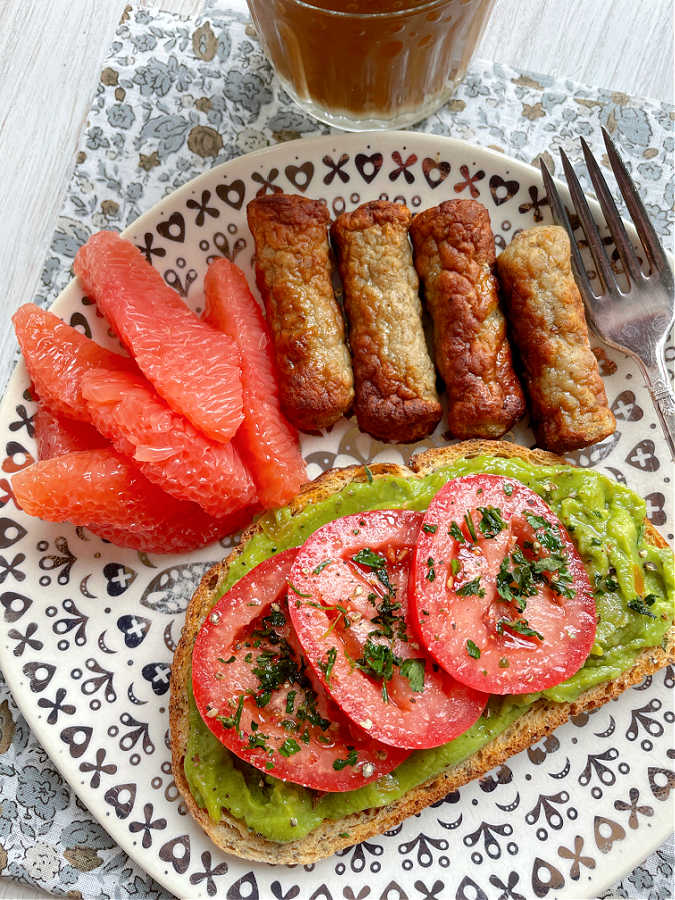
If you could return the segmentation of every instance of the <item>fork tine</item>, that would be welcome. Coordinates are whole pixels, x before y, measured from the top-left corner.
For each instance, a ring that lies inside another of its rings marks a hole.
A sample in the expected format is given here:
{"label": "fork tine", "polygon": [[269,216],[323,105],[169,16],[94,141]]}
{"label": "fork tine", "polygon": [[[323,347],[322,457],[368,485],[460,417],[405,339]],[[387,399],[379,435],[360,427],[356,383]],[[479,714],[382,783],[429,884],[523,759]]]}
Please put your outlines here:
{"label": "fork tine", "polygon": [[551,175],[544,161],[540,158],[540,164],[545,190],[549,201],[554,223],[566,229],[570,242],[572,263],[577,283],[584,298],[588,304],[597,299],[592,289],[587,274],[585,266],[577,245],[575,236],[565,208]]}
{"label": "fork tine", "polygon": [[565,175],[573,203],[582,225],[599,275],[608,293],[619,292],[618,286],[599,232],[591,213],[579,182],[571,164],[564,150],[560,149]]}
{"label": "fork tine", "polygon": [[589,174],[606,221],[626,271],[632,281],[637,281],[641,276],[640,263],[625,229],[624,225],[606,181],[597,162],[584,138],[580,137],[581,144]]}
{"label": "fork tine", "polygon": [[660,272],[668,266],[668,261],[657,234],[650,220],[633,182],[607,130],[603,127],[602,132],[608,155],[609,161],[614,173],[618,186],[625,201],[639,237],[644,247],[653,269]]}

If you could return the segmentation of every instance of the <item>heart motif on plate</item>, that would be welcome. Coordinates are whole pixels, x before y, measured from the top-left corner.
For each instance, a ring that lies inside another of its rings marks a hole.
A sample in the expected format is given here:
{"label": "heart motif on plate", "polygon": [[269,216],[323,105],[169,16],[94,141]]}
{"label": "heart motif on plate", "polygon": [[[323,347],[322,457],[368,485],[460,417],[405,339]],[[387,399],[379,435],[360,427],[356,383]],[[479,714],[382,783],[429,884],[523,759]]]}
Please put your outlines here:
{"label": "heart motif on plate", "polygon": [[308,161],[299,166],[291,165],[286,166],[285,171],[286,176],[293,186],[304,193],[309,186],[312,180],[314,172],[314,164]]}
{"label": "heart motif on plate", "polygon": [[489,188],[495,205],[499,206],[513,198],[519,189],[519,182],[515,180],[505,180],[499,175],[493,175],[489,181]]}
{"label": "heart motif on plate", "polygon": [[422,170],[426,181],[430,188],[434,189],[444,182],[450,173],[451,169],[450,163],[446,161],[438,161],[430,157],[425,157],[422,162]]}
{"label": "heart motif on plate", "polygon": [[375,179],[381,168],[383,163],[383,154],[377,152],[369,155],[361,153],[356,154],[354,161],[358,172],[368,185]]}
{"label": "heart motif on plate", "polygon": [[218,184],[215,189],[216,193],[220,200],[236,210],[240,210],[242,206],[245,197],[246,189],[244,182],[240,179],[236,179],[231,184]]}
{"label": "heart motif on plate", "polygon": [[168,219],[157,224],[157,232],[163,237],[169,240],[179,243],[184,243],[186,233],[185,220],[181,212],[175,212],[170,215]]}

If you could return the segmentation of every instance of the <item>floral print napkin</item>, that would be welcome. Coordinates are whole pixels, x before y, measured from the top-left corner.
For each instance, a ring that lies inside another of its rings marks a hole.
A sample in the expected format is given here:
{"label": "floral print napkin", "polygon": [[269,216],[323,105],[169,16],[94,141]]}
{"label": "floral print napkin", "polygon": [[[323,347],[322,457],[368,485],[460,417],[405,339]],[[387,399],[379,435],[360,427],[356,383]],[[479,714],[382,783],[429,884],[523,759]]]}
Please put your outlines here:
{"label": "floral print napkin", "polygon": [[[162,197],[209,167],[276,142],[331,131],[299,110],[274,79],[241,0],[209,0],[204,14],[195,20],[128,7],[123,16],[102,71],[76,158],[72,179],[35,298],[42,305],[50,304],[70,280],[70,265],[78,247],[98,228],[122,229]],[[674,191],[672,167],[674,112],[667,105],[475,60],[453,100],[415,129],[455,137],[492,147],[530,163],[542,154],[553,169],[558,171],[557,149],[563,147],[577,166],[581,163],[578,135],[583,135],[600,151],[600,124],[612,131],[646,200],[646,206],[664,240],[672,246]],[[127,858],[71,791],[29,731],[0,674],[0,874],[57,894],[80,897],[163,898],[170,896]],[[606,896],[662,898],[673,896],[673,839],[611,889]],[[19,559],[9,563],[0,556],[0,583],[22,579]],[[537,210],[547,202],[533,187],[529,207]],[[588,187],[584,168],[579,168],[582,183]]]}

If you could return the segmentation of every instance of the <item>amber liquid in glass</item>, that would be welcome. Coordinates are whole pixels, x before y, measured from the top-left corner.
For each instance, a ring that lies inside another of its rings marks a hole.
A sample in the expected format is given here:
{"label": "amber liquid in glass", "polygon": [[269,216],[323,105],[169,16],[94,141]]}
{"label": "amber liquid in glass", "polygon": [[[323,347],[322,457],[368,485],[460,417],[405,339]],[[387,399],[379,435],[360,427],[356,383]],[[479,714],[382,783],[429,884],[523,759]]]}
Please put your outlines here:
{"label": "amber liquid in glass", "polygon": [[408,124],[423,117],[444,102],[464,74],[471,55],[480,37],[494,0],[369,0],[312,0],[311,4],[292,0],[248,0],[252,15],[265,49],[283,85],[301,105],[318,117],[337,125],[374,127]]}

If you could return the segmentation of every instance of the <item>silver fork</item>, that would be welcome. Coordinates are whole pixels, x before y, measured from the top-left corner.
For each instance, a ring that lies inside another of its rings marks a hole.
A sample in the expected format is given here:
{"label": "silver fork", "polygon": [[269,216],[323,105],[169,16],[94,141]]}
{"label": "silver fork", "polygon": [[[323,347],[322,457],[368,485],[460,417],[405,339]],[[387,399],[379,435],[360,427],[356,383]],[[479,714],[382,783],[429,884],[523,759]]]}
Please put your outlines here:
{"label": "silver fork", "polygon": [[602,131],[610,164],[649,263],[649,273],[643,272],[605,179],[585,140],[580,138],[587,168],[611,235],[623,264],[629,290],[623,291],[619,286],[601,237],[573,168],[564,151],[560,150],[565,175],[574,207],[583,229],[595,264],[600,285],[599,294],[593,291],[567,212],[550,173],[544,162],[540,163],[545,187],[555,224],[565,227],[570,239],[574,274],[591,323],[597,332],[609,345],[634,357],[640,365],[673,459],[675,459],[675,396],[666,366],[664,354],[666,341],[675,319],[675,288],[672,268],[630,176],[609,134],[603,127]]}

